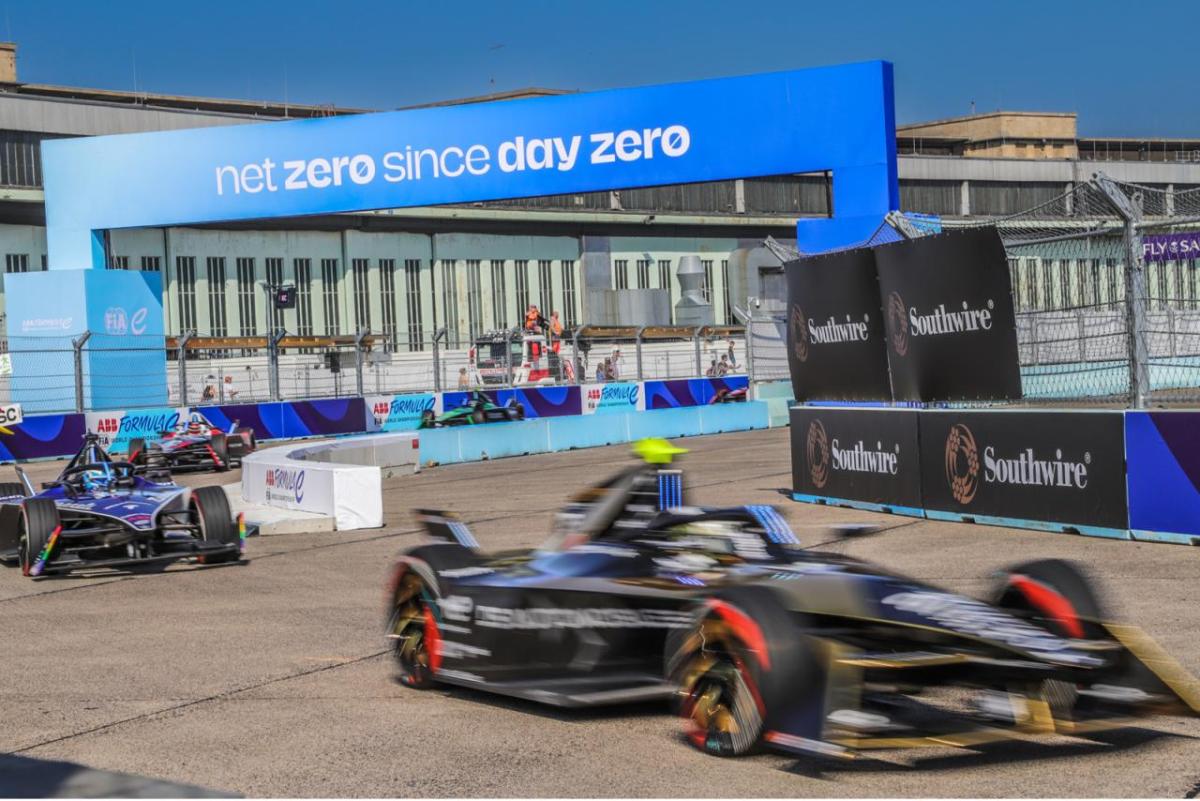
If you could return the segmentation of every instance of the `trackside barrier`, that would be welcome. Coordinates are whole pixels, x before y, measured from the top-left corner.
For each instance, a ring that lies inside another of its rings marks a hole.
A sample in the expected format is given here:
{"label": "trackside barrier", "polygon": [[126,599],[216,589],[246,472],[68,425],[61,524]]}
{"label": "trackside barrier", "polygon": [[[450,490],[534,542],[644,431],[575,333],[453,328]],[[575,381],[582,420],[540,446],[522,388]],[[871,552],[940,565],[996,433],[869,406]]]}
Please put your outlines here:
{"label": "trackside barrier", "polygon": [[769,413],[766,403],[750,402],[674,408],[640,412],[616,412],[586,417],[566,417],[529,420],[512,423],[427,430],[420,431],[420,461],[422,465],[455,463],[593,447],[630,442],[647,437],[672,438],[765,428],[769,427]]}
{"label": "trackside barrier", "polygon": [[300,448],[268,448],[246,456],[242,464],[242,496],[248,502],[327,515],[334,518],[338,531],[383,526],[382,499],[382,467],[414,463],[412,436],[378,434],[340,439],[333,443],[322,443]]}
{"label": "trackside barrier", "polygon": [[906,514],[920,517],[1126,539],[1200,545],[1200,411],[1040,410],[940,410],[853,406],[805,405],[790,410],[794,500]]}

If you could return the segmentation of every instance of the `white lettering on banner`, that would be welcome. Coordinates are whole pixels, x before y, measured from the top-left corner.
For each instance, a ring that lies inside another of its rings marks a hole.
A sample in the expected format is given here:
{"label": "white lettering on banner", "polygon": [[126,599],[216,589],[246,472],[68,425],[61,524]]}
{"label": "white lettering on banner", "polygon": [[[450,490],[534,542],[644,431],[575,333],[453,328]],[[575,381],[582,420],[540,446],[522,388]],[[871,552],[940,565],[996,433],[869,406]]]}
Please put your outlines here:
{"label": "white lettering on banner", "polygon": [[808,327],[810,340],[815,343],[826,344],[868,340],[868,324],[864,315],[864,322],[852,322],[850,316],[846,314],[846,323],[838,323],[833,316],[829,317],[827,322],[823,324],[815,324],[810,321]]}
{"label": "white lettering on banner", "polygon": [[909,309],[911,333],[916,336],[927,335],[937,335],[985,330],[990,330],[992,326],[992,310],[995,304],[990,298],[985,309],[971,309],[965,300],[962,304],[962,310],[947,311],[945,304],[941,304],[930,313],[925,315],[919,314],[915,306]]}
{"label": "white lettering on banner", "polygon": [[1091,460],[1090,452],[1086,452],[1081,462],[1064,461],[1061,449],[1056,450],[1054,459],[1037,459],[1033,448],[1027,448],[1014,458],[996,458],[994,446],[984,448],[984,478],[987,483],[992,483],[1085,489],[1088,484],[1088,466]]}
{"label": "white lettering on banner", "polygon": [[899,444],[895,446],[895,452],[882,450],[882,442],[876,442],[876,451],[866,450],[863,441],[859,440],[851,448],[841,448],[838,438],[833,438],[831,445],[831,464],[834,470],[857,472],[865,472],[896,475],[898,470]]}
{"label": "white lettering on banner", "polygon": [[494,163],[492,150],[484,144],[452,145],[440,149],[404,147],[388,151],[377,158],[368,153],[282,160],[283,183],[277,183],[274,170],[277,164],[269,158],[241,165],[225,164],[214,168],[216,195],[221,196],[283,191],[320,190],[352,184],[362,186],[370,184],[378,177],[389,183],[430,179],[456,179],[464,175],[483,176],[495,166],[504,173],[551,170],[569,172],[578,167],[584,140],[591,145],[586,164],[598,165],[652,160],[657,157],[678,158],[690,152],[691,132],[683,125],[673,124],[669,126],[549,137],[517,136],[496,146]]}

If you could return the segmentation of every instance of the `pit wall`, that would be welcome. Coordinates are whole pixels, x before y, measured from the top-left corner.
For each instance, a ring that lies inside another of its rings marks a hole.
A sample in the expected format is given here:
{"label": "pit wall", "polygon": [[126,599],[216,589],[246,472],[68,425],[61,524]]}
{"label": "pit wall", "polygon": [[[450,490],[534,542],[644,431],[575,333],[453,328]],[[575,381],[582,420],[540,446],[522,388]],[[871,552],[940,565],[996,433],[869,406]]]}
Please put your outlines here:
{"label": "pit wall", "polygon": [[[258,440],[284,440],[366,433],[416,430],[426,408],[438,414],[466,403],[468,392],[417,393],[346,398],[191,407],[226,431],[235,423],[254,430]],[[528,419],[674,408],[709,404],[719,391],[747,388],[747,376],[730,376],[724,378],[590,384],[560,387],[531,387],[488,391],[502,405],[512,398],[522,403]],[[102,445],[115,453],[126,453],[130,439],[137,438],[153,441],[159,432],[170,429],[193,409],[163,407],[137,410],[27,416],[21,424],[0,428],[0,462],[65,457],[76,453],[86,432],[99,433]]]}
{"label": "pit wall", "polygon": [[1020,527],[1125,539],[1200,545],[1200,411],[941,410],[808,405],[791,408],[791,425],[794,498],[799,501],[853,507],[935,519]]}

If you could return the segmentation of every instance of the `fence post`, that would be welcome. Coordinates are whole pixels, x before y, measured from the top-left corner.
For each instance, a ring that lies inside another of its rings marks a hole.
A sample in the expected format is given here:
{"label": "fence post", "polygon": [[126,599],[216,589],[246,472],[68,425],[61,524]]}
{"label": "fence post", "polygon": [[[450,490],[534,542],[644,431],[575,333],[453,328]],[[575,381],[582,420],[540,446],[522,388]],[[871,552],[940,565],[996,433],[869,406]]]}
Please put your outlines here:
{"label": "fence post", "polygon": [[[754,362],[753,339],[753,313],[751,310],[746,318],[744,330],[745,334],[745,347],[746,369],[747,375],[749,380],[754,380]],[[752,309],[748,299],[747,310]]]}
{"label": "fence post", "polygon": [[178,343],[179,351],[179,377],[180,405],[185,407],[189,405],[187,391],[187,346],[190,340],[194,337],[196,332],[193,330],[186,330],[183,334]]}
{"label": "fence post", "polygon": [[82,350],[91,335],[91,331],[84,331],[79,337],[72,340],[74,363],[75,395],[75,411],[82,414],[85,410],[84,395],[83,364]]}
{"label": "fence post", "polygon": [[638,381],[642,381],[644,377],[643,372],[643,350],[642,348],[643,336],[646,326],[642,326],[637,329],[635,337],[636,376]]}
{"label": "fence post", "polygon": [[506,378],[506,382],[509,387],[514,386],[514,368],[512,354],[512,343],[513,329],[510,328],[505,330],[505,352]]}
{"label": "fence post", "polygon": [[358,397],[365,397],[363,371],[364,364],[362,343],[370,331],[367,328],[363,327],[356,332],[354,341],[355,347],[356,392]]}
{"label": "fence post", "polygon": [[696,326],[693,331],[693,337],[695,353],[695,364],[697,377],[705,376],[702,364],[702,357],[700,333],[705,326]]}
{"label": "fence post", "polygon": [[579,337],[582,330],[582,326],[578,326],[574,331],[572,337],[572,357],[574,364],[575,384],[583,384],[584,378],[583,373],[587,370],[580,355],[579,344]]}
{"label": "fence post", "polygon": [[435,331],[432,343],[433,366],[434,378],[434,392],[441,392],[441,376],[440,353],[439,342],[447,333],[447,328],[444,326]]}
{"label": "fence post", "polygon": [[1126,312],[1129,361],[1129,400],[1132,408],[1145,408],[1146,397],[1151,388],[1149,374],[1149,356],[1146,337],[1147,324],[1145,267],[1142,252],[1142,243],[1138,225],[1142,218],[1142,211],[1116,185],[1112,179],[1102,173],[1097,173],[1094,180],[1124,222],[1123,242],[1126,259],[1125,283],[1127,308]]}
{"label": "fence post", "polygon": [[279,343],[286,334],[286,330],[281,327],[272,332],[268,337],[268,362],[270,399],[277,402],[281,399],[280,382],[279,355]]}

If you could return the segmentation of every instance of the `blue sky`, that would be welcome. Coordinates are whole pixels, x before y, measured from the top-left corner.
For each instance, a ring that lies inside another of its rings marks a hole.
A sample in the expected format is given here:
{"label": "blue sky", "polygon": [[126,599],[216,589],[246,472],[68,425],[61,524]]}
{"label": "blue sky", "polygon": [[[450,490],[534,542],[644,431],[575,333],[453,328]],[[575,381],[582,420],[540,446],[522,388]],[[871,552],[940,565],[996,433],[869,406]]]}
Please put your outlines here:
{"label": "blue sky", "polygon": [[381,109],[535,85],[582,90],[655,83],[884,58],[896,63],[898,121],[902,123],[966,114],[971,108],[1076,111],[1083,135],[1200,137],[1200,106],[1186,90],[1198,67],[1191,41],[1196,12],[1194,1],[1090,2],[924,2],[914,3],[673,0],[511,1],[444,0],[439,3],[364,1],[226,2],[0,0],[0,34],[19,42],[19,75],[24,81],[184,94],[333,104]]}

